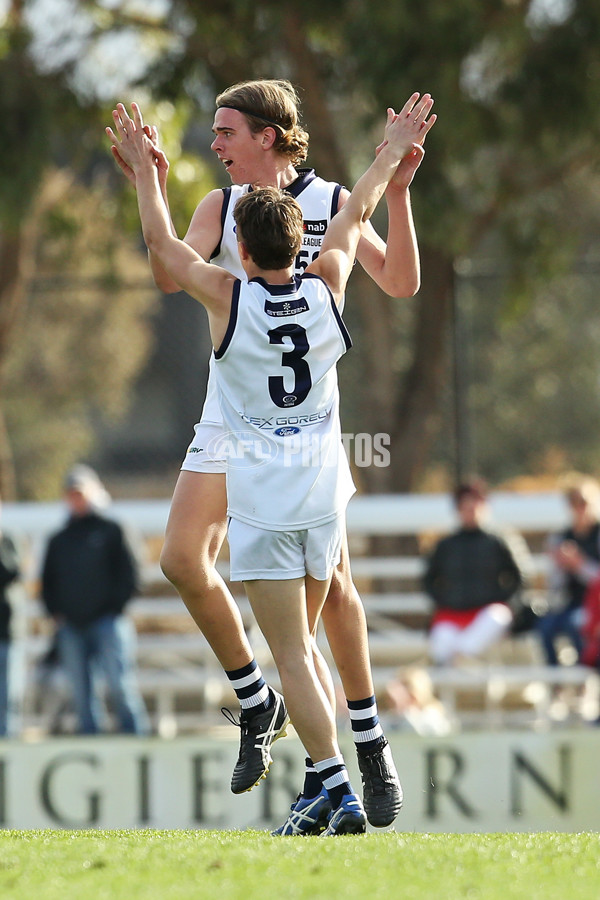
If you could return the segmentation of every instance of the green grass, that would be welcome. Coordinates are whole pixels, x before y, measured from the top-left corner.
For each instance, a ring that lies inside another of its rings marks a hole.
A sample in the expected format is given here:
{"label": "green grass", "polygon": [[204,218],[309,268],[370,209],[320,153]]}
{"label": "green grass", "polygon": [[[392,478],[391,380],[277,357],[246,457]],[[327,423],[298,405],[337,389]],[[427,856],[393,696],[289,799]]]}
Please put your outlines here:
{"label": "green grass", "polygon": [[387,833],[327,839],[311,838],[274,839],[264,832],[174,831],[146,831],[8,831],[0,833],[0,896],[12,900],[191,900],[196,897],[211,900],[313,900],[347,898],[461,900],[560,900],[597,900],[600,896],[600,834],[405,834]]}

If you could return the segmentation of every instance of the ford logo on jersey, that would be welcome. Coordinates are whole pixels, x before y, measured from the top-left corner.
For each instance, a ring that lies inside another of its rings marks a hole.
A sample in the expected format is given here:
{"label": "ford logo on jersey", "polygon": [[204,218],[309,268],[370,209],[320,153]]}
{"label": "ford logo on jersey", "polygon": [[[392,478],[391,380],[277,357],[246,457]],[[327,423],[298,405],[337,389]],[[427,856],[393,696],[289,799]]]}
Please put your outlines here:
{"label": "ford logo on jersey", "polygon": [[282,427],[275,430],[273,434],[283,437],[289,437],[299,433],[300,429],[297,427],[293,427],[290,426],[286,427]]}

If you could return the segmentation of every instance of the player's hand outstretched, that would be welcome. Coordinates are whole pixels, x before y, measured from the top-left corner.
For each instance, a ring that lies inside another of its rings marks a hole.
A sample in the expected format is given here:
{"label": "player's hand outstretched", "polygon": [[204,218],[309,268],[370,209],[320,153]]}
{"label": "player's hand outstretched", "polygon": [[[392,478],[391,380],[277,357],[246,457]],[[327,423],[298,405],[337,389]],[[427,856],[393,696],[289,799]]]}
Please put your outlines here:
{"label": "player's hand outstretched", "polygon": [[437,115],[430,114],[434,102],[430,94],[425,93],[422,97],[417,93],[413,93],[398,115],[389,108],[384,140],[376,149],[376,156],[387,143],[387,136],[388,128],[393,124],[402,126],[400,137],[405,135],[407,139],[412,138],[411,146],[402,158],[388,188],[405,190],[409,187],[425,153],[423,145],[426,136],[437,120]]}
{"label": "player's hand outstretched", "polygon": [[144,125],[140,108],[136,103],[132,103],[132,112],[133,118],[129,116],[125,107],[122,103],[118,103],[113,112],[115,131],[108,126],[105,130],[111,144],[111,152],[120,169],[134,186],[136,182],[134,166],[134,161],[140,162],[139,152],[143,146],[145,153],[151,153],[157,169],[161,186],[165,184],[169,168],[168,160],[158,143],[158,131],[156,126]]}

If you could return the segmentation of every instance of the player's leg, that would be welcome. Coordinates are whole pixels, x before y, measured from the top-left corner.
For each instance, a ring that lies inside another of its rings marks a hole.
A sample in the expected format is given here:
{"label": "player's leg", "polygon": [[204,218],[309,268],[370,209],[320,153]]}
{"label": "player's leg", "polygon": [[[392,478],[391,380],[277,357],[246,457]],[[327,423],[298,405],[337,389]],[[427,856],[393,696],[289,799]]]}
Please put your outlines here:
{"label": "player's leg", "polygon": [[267,641],[279,673],[287,708],[294,726],[309,754],[315,759],[327,758],[338,752],[335,724],[330,702],[319,680],[314,664],[312,642],[307,620],[304,589],[304,578],[296,578],[284,581],[273,581],[261,580],[245,582],[246,590],[257,622]]}
{"label": "player's leg", "polygon": [[184,471],[180,472],[173,496],[160,561],[161,567],[165,575],[178,591],[194,620],[206,638],[224,670],[236,670],[251,663],[253,655],[245,633],[241,616],[235,601],[216,567],[217,558],[226,535],[226,511],[227,507],[225,477],[222,473]]}
{"label": "player's leg", "polygon": [[392,823],[402,807],[403,794],[391,753],[379,719],[371,669],[366,618],[362,601],[352,580],[346,533],[344,533],[340,562],[335,569],[326,601],[321,614],[330,647],[346,696],[363,784],[363,800],[369,822],[376,827],[383,827]]}
{"label": "player's leg", "polygon": [[[280,581],[260,580],[244,582],[258,624],[268,643],[280,676],[283,692],[292,722],[317,772],[333,810],[324,834],[337,834],[364,831],[365,821],[360,802],[352,790],[344,761],[339,749],[334,713],[326,692],[321,684],[314,661],[313,640],[308,623],[305,578],[294,578]],[[288,835],[306,833],[296,826],[305,818],[306,810],[296,804],[292,814],[279,833]],[[313,605],[318,608],[325,598],[328,581],[319,582],[307,576]]]}
{"label": "player's leg", "polygon": [[[311,758],[305,757],[304,781],[301,791],[292,805],[288,819],[272,834],[277,835],[298,835],[319,834],[326,828],[332,809],[328,793],[323,787],[321,778]],[[322,582],[306,575],[305,583],[308,618],[311,631],[313,660],[318,678],[326,694],[335,718],[336,702],[335,688],[329,667],[317,644],[317,632],[319,619],[324,600]]]}
{"label": "player's leg", "polygon": [[[281,696],[266,684],[246,636],[240,612],[234,599],[216,568],[217,558],[226,533],[226,489],[224,473],[181,470],[172,501],[160,563],[164,573],[177,589],[194,620],[212,648],[238,698],[242,710],[239,722],[232,717],[233,722],[241,727],[240,751],[231,782],[232,792],[239,793],[251,789],[268,771],[270,737],[276,732],[284,733],[287,716]],[[262,734],[266,745],[263,753],[253,752],[254,732]]]}

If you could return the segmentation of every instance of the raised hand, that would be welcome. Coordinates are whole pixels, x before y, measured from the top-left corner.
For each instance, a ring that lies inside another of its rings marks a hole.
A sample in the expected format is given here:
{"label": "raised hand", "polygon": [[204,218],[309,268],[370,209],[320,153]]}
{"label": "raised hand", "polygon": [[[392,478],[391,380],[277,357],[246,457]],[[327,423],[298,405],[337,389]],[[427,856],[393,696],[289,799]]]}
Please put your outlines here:
{"label": "raised hand", "polygon": [[150,143],[155,164],[157,168],[161,184],[165,183],[169,168],[169,162],[163,151],[158,147],[158,129],[154,126],[144,125],[141,111],[136,103],[132,103],[133,119],[129,115],[123,103],[118,103],[116,108],[112,113],[115,126],[115,131],[108,126],[105,130],[111,144],[111,152],[117,164],[131,183],[135,186],[136,180],[132,162],[136,157],[134,139],[136,135],[144,135]]}
{"label": "raised hand", "polygon": [[376,156],[387,143],[387,132],[392,124],[401,125],[400,137],[412,138],[412,144],[410,149],[402,158],[390,183],[390,187],[405,190],[409,187],[425,153],[423,145],[426,136],[437,120],[437,115],[430,114],[434,102],[430,94],[424,94],[421,98],[418,93],[413,93],[401,111],[397,114],[389,108],[385,139],[376,149]]}

